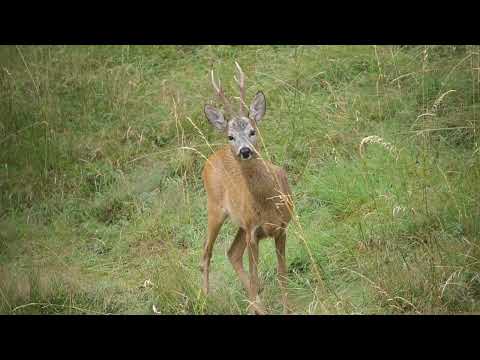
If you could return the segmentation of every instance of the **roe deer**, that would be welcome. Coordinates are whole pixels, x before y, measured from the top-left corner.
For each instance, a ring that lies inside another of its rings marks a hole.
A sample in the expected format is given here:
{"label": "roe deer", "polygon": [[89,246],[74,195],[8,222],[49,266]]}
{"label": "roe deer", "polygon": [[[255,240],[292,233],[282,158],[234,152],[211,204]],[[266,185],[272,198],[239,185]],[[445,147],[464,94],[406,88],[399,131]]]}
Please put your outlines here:
{"label": "roe deer", "polygon": [[[213,70],[211,72],[211,81],[216,93],[223,102],[228,118],[218,109],[210,105],[205,105],[204,110],[206,117],[215,128],[227,136],[229,144],[214,153],[208,159],[202,173],[204,185],[207,195],[208,219],[208,235],[204,245],[204,250],[201,268],[203,272],[203,291],[208,295],[209,281],[209,268],[213,246],[222,225],[228,216],[239,228],[228,252],[229,259],[248,293],[251,305],[250,309],[259,314],[266,314],[265,310],[258,296],[259,285],[257,268],[259,256],[258,240],[268,237],[274,237],[278,264],[278,277],[281,290],[284,312],[288,312],[286,281],[287,270],[285,257],[286,237],[286,228],[291,218],[292,206],[291,193],[287,180],[286,172],[281,168],[261,158],[257,146],[257,127],[266,112],[266,98],[260,90],[255,96],[248,113],[244,112],[245,102],[245,78],[241,67],[236,63],[238,78],[234,77],[240,89],[240,107],[238,113],[233,113],[231,106],[224,93],[219,81],[215,82]],[[243,253],[248,247],[249,267],[249,278],[243,268]]]}

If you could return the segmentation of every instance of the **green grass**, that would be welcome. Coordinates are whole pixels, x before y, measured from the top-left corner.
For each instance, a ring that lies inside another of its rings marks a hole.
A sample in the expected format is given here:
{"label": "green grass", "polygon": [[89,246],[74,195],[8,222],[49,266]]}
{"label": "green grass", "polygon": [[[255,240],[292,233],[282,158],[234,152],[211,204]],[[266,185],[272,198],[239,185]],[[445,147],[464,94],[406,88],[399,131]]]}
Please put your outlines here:
{"label": "green grass", "polygon": [[[206,198],[201,181],[202,155],[182,147],[192,147],[207,157],[211,153],[205,139],[216,146],[225,142],[209,125],[203,115],[203,105],[214,99],[207,72],[214,66],[228,93],[234,95],[234,60],[240,62],[246,75],[249,99],[260,89],[267,95],[268,109],[261,130],[269,157],[288,171],[295,199],[296,218],[289,227],[287,246],[290,292],[295,314],[329,314],[468,313],[480,311],[480,177],[478,120],[480,113],[480,48],[476,46],[57,46],[48,47],[2,46],[0,54],[0,313],[27,314],[63,313],[70,314],[153,313],[153,305],[161,314],[246,314],[247,297],[225,254],[237,229],[227,222],[214,248],[210,296],[202,296],[199,266],[206,229]],[[273,241],[261,241],[260,275],[263,286],[262,298],[271,313],[282,313]],[[363,138],[376,135],[383,140],[363,146],[363,157],[358,150]]]}

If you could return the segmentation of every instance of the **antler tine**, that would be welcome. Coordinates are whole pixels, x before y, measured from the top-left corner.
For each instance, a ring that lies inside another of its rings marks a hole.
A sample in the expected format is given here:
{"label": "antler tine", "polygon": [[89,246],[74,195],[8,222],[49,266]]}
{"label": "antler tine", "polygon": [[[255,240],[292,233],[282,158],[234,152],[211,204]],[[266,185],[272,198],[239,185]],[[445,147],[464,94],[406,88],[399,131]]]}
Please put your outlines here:
{"label": "antler tine", "polygon": [[215,80],[214,76],[214,72],[215,71],[211,70],[211,81],[217,95],[223,102],[227,111],[227,112],[231,113],[231,106],[229,102],[224,93],[223,89],[222,89],[220,80],[218,80],[218,86]]}
{"label": "antler tine", "polygon": [[240,91],[240,113],[243,113],[244,105],[246,108],[245,93],[245,77],[243,72],[239,64],[235,60],[235,64],[238,72],[238,80],[236,76],[234,76],[234,77],[239,87]]}

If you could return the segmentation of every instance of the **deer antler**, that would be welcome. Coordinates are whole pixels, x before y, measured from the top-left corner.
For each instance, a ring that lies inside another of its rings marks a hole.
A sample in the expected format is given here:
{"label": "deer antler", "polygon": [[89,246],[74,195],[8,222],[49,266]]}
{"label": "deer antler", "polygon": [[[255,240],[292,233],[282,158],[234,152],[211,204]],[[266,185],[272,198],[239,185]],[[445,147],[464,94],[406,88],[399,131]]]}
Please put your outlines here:
{"label": "deer antler", "polygon": [[238,85],[240,90],[240,106],[239,110],[241,114],[244,114],[244,107],[247,107],[245,100],[245,77],[243,72],[239,64],[235,60],[235,64],[238,72],[238,79],[235,75],[234,78]]}
{"label": "deer antler", "polygon": [[214,72],[215,71],[211,70],[211,81],[217,95],[223,102],[225,106],[227,112],[231,114],[232,112],[231,104],[230,103],[226,97],[223,90],[221,86],[220,80],[218,80],[218,85],[216,84],[214,76]]}

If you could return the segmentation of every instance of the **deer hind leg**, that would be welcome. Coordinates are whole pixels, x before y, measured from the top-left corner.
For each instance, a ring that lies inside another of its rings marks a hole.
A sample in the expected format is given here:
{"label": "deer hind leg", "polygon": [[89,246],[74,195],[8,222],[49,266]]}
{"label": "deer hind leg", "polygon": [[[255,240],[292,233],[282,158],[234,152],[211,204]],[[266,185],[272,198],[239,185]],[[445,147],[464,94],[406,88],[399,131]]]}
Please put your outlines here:
{"label": "deer hind leg", "polygon": [[258,289],[259,285],[258,274],[258,263],[259,255],[258,240],[255,235],[255,231],[246,231],[246,245],[248,249],[249,261],[250,284],[249,289],[249,296],[251,304],[249,308],[257,314],[266,314],[266,312],[262,305],[258,296]]}
{"label": "deer hind leg", "polygon": [[290,312],[288,301],[287,284],[287,271],[285,251],[286,245],[286,234],[284,230],[280,234],[275,237],[275,242],[277,257],[277,261],[278,263],[277,268],[278,278],[282,294],[282,301],[285,314]]}
{"label": "deer hind leg", "polygon": [[237,232],[233,242],[230,247],[227,254],[231,263],[233,267],[240,279],[243,285],[248,292],[250,287],[250,283],[249,278],[243,267],[243,256],[245,251],[246,245],[246,241],[245,232],[241,227]]}
{"label": "deer hind leg", "polygon": [[201,267],[203,271],[203,290],[206,296],[209,290],[209,269],[212,252],[214,243],[219,233],[220,229],[222,225],[225,220],[226,216],[222,209],[212,207],[208,207],[208,233],[207,238],[204,244],[204,249]]}

